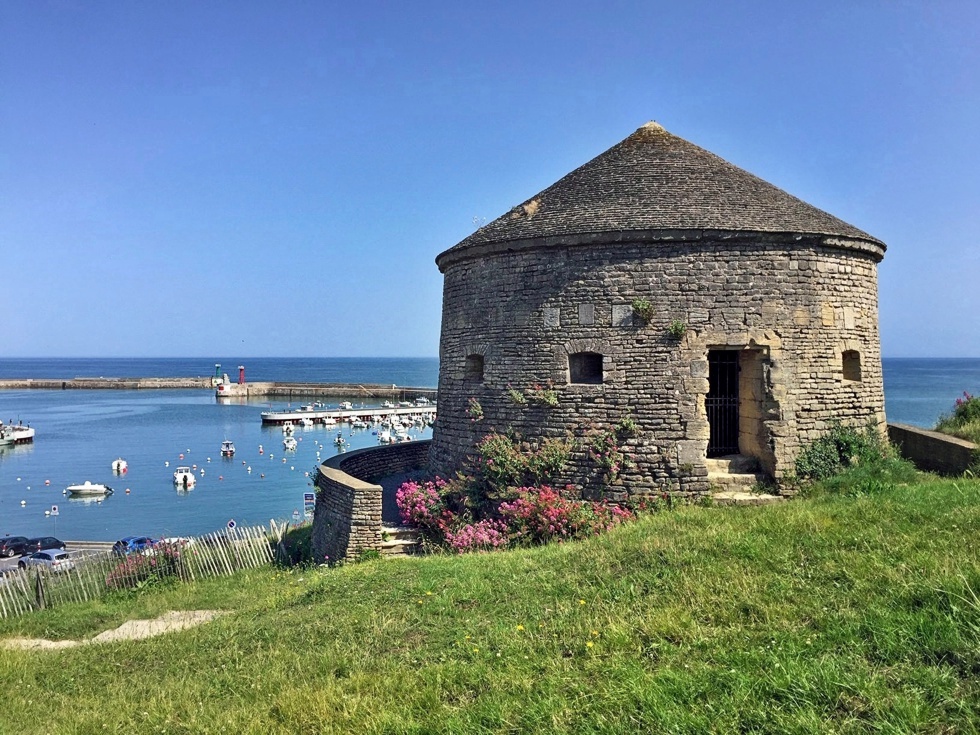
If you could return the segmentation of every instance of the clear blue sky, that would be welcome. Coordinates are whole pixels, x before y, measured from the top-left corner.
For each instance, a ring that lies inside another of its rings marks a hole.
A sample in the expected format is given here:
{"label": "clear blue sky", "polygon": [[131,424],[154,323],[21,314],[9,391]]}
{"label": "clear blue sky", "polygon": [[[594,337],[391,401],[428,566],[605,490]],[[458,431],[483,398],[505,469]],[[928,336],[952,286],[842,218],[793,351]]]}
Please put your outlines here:
{"label": "clear blue sky", "polygon": [[474,218],[492,220],[651,120],[887,242],[889,250],[878,272],[883,353],[887,356],[980,356],[980,3],[935,1],[703,2],[331,2],[4,0],[0,7],[0,356],[436,356],[443,281],[432,259],[474,230]]}

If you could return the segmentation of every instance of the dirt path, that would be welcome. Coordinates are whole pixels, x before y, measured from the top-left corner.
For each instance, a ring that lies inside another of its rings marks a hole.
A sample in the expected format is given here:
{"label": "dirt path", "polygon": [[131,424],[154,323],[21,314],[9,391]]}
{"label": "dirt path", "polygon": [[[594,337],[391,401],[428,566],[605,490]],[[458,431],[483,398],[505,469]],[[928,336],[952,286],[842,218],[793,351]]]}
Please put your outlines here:
{"label": "dirt path", "polygon": [[36,650],[48,650],[68,648],[84,645],[125,640],[140,640],[200,625],[227,613],[223,611],[207,610],[194,610],[190,611],[171,611],[151,620],[136,620],[128,621],[114,629],[105,631],[89,639],[53,641],[44,639],[16,638],[0,641],[0,644],[9,649]]}

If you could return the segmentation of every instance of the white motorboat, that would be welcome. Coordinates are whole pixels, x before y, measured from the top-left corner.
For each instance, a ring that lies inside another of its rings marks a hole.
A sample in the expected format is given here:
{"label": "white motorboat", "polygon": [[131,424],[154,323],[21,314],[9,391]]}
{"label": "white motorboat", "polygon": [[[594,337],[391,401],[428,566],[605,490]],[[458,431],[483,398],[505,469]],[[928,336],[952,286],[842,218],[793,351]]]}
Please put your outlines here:
{"label": "white motorboat", "polygon": [[347,401],[338,403],[338,408],[341,410],[352,410],[353,406],[351,402],[345,402]]}
{"label": "white motorboat", "polygon": [[69,485],[66,489],[69,495],[76,497],[103,497],[113,494],[113,488],[101,483],[93,483],[86,480],[83,484]]}
{"label": "white motorboat", "polygon": [[293,451],[297,449],[298,443],[296,439],[293,436],[289,435],[283,440],[283,445],[285,450],[289,451]]}
{"label": "white motorboat", "polygon": [[395,406],[391,401],[387,400],[385,400],[382,404],[382,408],[394,408]]}
{"label": "white motorboat", "polygon": [[234,456],[236,450],[235,446],[233,442],[229,440],[224,440],[221,445],[220,452],[222,456],[229,457]]}
{"label": "white motorboat", "polygon": [[4,424],[0,421],[0,446],[30,443],[34,441],[35,431],[32,427],[21,424]]}
{"label": "white motorboat", "polygon": [[282,431],[285,436],[290,437],[294,434],[294,426],[291,421],[286,421],[282,426]]}
{"label": "white motorboat", "polygon": [[380,443],[387,444],[393,442],[393,438],[391,432],[387,429],[382,429],[378,434],[378,439]]}
{"label": "white motorboat", "polygon": [[193,487],[196,483],[196,477],[190,467],[184,466],[178,466],[173,474],[173,483],[179,487],[186,488]]}
{"label": "white motorboat", "polygon": [[300,424],[304,427],[313,427],[314,423],[313,419],[307,416],[302,416],[300,419]]}
{"label": "white motorboat", "polygon": [[113,461],[111,466],[112,470],[115,474],[122,474],[128,472],[128,465],[127,461],[121,458],[117,458],[117,459]]}

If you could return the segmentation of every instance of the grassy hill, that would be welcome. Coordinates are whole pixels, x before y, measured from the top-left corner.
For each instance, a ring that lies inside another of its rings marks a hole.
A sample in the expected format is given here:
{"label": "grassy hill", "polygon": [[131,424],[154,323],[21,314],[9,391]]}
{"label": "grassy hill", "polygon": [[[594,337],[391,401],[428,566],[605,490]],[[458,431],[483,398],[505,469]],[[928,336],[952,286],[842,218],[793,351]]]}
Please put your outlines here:
{"label": "grassy hill", "polygon": [[929,480],[912,486],[862,485],[871,495],[846,491],[759,509],[689,507],[649,517],[591,541],[504,553],[367,562],[335,569],[265,570],[197,584],[158,587],[0,622],[0,637],[33,636],[58,639],[88,637],[133,618],[149,618],[172,609],[224,609],[232,613],[199,628],[156,638],[43,652],[0,650],[0,732],[64,733],[549,732],[977,732],[980,721],[980,481]]}

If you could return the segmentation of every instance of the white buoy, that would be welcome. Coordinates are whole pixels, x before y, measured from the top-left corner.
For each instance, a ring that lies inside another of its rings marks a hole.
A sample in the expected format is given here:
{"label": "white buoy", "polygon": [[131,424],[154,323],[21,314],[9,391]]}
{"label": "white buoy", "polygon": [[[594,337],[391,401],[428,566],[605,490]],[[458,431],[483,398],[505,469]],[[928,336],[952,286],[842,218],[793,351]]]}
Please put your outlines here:
{"label": "white buoy", "polygon": [[20,504],[22,507],[26,506],[26,500],[21,500]]}
{"label": "white buoy", "polygon": [[169,461],[165,461],[165,467],[169,467]]}
{"label": "white buoy", "polygon": [[45,516],[50,516],[50,510],[45,510],[44,513]]}

